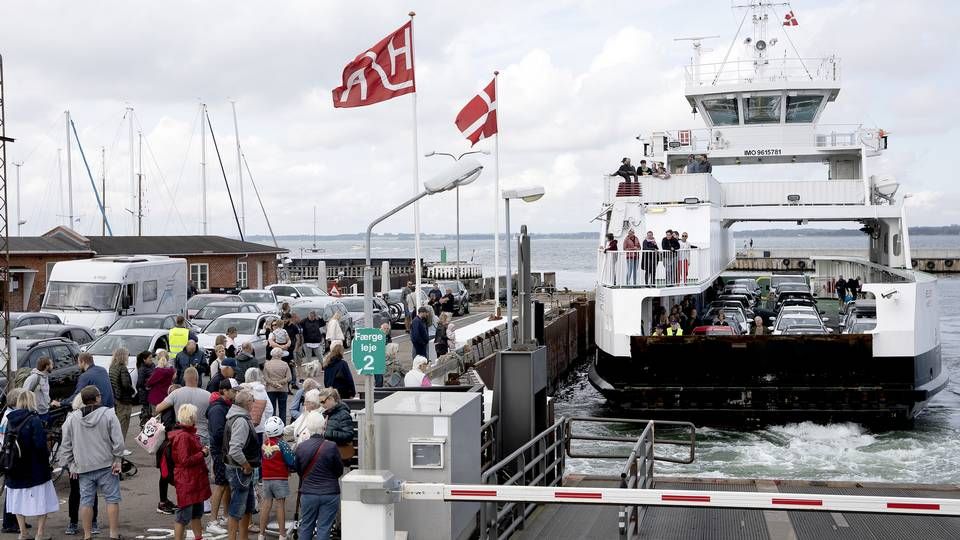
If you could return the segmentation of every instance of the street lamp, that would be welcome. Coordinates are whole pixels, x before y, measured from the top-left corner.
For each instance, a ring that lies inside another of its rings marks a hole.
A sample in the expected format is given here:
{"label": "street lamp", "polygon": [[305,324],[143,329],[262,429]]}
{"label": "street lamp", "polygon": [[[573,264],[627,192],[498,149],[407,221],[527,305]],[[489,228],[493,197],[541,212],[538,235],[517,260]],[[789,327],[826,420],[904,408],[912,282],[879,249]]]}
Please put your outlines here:
{"label": "street lamp", "polygon": [[[392,209],[369,224],[366,234],[364,281],[364,327],[373,328],[373,270],[371,260],[371,239],[373,227],[424,197],[450,190],[473,182],[480,176],[483,166],[474,159],[467,159],[456,163],[425,182],[423,191]],[[375,470],[374,417],[373,375],[366,375],[364,390],[365,409],[364,420],[364,443],[363,470]]]}
{"label": "street lamp", "polygon": [[512,348],[513,343],[512,288],[512,267],[511,263],[510,228],[510,199],[518,199],[528,203],[538,201],[545,193],[543,186],[529,186],[520,188],[504,190],[501,191],[501,196],[504,200],[505,206],[506,237],[508,243],[506,252],[507,256],[506,288],[507,308],[507,340],[508,346]]}
{"label": "street lamp", "polygon": [[[459,210],[459,204],[460,200],[459,193],[459,185],[456,188],[456,262],[455,266],[456,270],[456,276],[459,281],[460,278],[460,233]],[[451,157],[454,161],[458,161],[467,155],[476,154],[490,155],[490,152],[486,150],[474,150],[462,153],[458,156],[454,156],[454,154],[443,152],[432,151],[426,154],[425,157],[431,157],[437,155],[443,155]]]}

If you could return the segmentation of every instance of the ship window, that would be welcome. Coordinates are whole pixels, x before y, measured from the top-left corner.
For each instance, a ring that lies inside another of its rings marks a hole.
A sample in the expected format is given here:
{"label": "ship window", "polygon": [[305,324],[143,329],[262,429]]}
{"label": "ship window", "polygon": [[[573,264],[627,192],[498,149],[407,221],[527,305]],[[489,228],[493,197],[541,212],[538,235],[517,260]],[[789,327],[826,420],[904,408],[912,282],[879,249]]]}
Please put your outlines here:
{"label": "ship window", "polygon": [[764,96],[747,97],[743,98],[744,104],[744,124],[761,124],[780,123],[782,95],[770,95]]}
{"label": "ship window", "polygon": [[739,124],[739,118],[737,100],[734,98],[724,99],[726,98],[712,98],[710,99],[704,99],[701,101],[703,108],[710,117],[713,125],[735,125]]}
{"label": "ship window", "polygon": [[900,256],[901,252],[901,238],[899,234],[894,234],[893,239],[893,252],[894,256]]}
{"label": "ship window", "polygon": [[809,123],[813,121],[817,111],[823,99],[823,95],[802,95],[798,96],[787,96],[786,119],[786,123]]}

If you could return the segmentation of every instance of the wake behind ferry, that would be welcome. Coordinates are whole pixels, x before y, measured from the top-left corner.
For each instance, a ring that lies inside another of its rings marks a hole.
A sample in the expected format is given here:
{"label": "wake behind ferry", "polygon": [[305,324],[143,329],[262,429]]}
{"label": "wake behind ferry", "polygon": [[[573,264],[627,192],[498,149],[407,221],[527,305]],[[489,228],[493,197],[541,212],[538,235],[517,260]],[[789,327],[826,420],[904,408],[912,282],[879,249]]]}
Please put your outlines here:
{"label": "wake behind ferry", "polygon": [[[736,34],[731,45],[748,49],[747,59],[701,64],[701,38],[693,38],[694,58],[686,70],[685,99],[706,124],[705,128],[656,131],[643,139],[645,160],[650,164],[637,177],[621,166],[621,175],[606,176],[596,290],[596,357],[589,373],[590,381],[609,401],[649,418],[701,419],[723,425],[799,421],[858,421],[873,425],[908,426],[948,381],[942,368],[937,282],[933,276],[913,269],[903,196],[898,194],[898,183],[875,168],[889,137],[883,130],[854,125],[830,125],[818,123],[826,107],[837,99],[841,88],[839,58],[787,58],[770,28],[794,31],[770,3],[758,2],[745,6],[744,22],[753,22],[751,35]],[[743,222],[852,222],[860,225],[870,257],[813,257],[813,268],[784,268],[784,275],[746,276],[728,270],[736,255],[731,227]],[[685,333],[658,325],[681,304],[686,315],[697,309]],[[857,280],[859,292],[853,302],[837,297],[836,286],[842,276]],[[819,164],[827,178],[811,180],[808,172]],[[666,230],[682,231],[687,237],[664,241]]]}

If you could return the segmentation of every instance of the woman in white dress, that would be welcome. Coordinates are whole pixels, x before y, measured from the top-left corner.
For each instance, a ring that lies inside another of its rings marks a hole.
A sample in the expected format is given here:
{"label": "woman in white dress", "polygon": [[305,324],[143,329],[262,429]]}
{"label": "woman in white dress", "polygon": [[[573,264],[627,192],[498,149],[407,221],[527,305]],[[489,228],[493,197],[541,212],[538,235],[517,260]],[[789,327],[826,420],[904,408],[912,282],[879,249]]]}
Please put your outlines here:
{"label": "woman in white dress", "polygon": [[5,436],[10,436],[15,430],[20,451],[11,469],[5,477],[6,487],[6,511],[15,514],[21,531],[26,531],[26,517],[37,517],[36,538],[47,538],[44,534],[46,515],[59,510],[59,500],[51,479],[47,441],[47,433],[36,411],[36,398],[33,392],[24,392],[17,397],[15,409],[9,412],[5,420],[6,424]]}

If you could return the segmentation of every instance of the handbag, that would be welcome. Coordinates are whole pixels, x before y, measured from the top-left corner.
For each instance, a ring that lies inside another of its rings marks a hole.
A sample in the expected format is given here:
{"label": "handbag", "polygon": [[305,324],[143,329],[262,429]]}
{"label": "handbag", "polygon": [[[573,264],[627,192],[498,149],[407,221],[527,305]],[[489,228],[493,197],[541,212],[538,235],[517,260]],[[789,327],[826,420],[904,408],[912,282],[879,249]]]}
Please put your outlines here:
{"label": "handbag", "polygon": [[351,460],[355,457],[356,453],[355,448],[352,441],[346,443],[337,443],[337,448],[340,454],[341,459],[343,462],[347,462]]}
{"label": "handbag", "polygon": [[166,438],[166,430],[158,415],[148,419],[143,428],[136,438],[136,442],[145,450],[152,455],[157,451],[161,444]]}

